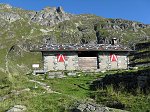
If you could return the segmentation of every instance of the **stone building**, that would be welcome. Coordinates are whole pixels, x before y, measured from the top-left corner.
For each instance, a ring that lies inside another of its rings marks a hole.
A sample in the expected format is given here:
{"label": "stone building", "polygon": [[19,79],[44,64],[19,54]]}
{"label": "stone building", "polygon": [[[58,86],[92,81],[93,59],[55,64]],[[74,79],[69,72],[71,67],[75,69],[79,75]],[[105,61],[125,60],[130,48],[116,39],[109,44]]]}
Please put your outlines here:
{"label": "stone building", "polygon": [[51,45],[45,44],[47,45],[42,45],[40,48],[32,50],[32,51],[37,52],[42,52],[43,59],[44,65],[44,69],[45,71],[62,70],[97,70],[99,69],[101,71],[105,70],[122,69],[127,69],[128,67],[128,61],[129,63],[128,55],[131,50],[126,47],[120,46],[122,45],[112,44],[97,44],[93,45],[85,44],[81,45],[75,44],[60,45],[50,44]]}

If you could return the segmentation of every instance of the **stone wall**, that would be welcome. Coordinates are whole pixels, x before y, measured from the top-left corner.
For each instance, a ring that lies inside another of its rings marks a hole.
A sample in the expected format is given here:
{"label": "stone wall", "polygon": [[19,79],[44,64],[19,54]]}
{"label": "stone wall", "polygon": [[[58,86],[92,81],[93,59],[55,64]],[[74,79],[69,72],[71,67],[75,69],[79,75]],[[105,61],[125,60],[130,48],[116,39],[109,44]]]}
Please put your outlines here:
{"label": "stone wall", "polygon": [[[121,69],[127,69],[128,65],[128,60],[127,53],[125,52],[109,53],[111,52],[100,52],[99,55],[98,59],[99,57],[99,66],[100,70],[106,70]],[[116,56],[117,60],[116,61],[112,61],[111,59],[111,55],[114,54]]]}
{"label": "stone wall", "polygon": [[[74,70],[78,69],[78,58],[77,53],[73,52],[63,53],[65,52],[54,53],[46,52],[43,54],[44,62],[44,70],[50,71],[51,70]],[[64,54],[63,55],[65,59],[65,61],[63,62],[58,62],[58,57],[56,57],[60,54]]]}
{"label": "stone wall", "polygon": [[[48,71],[55,70],[82,70],[81,66],[80,68],[79,65],[79,58],[87,59],[87,60],[89,59],[88,63],[85,62],[85,64],[84,68],[87,68],[93,70],[98,69],[102,71],[104,70],[121,69],[127,69],[128,65],[128,60],[127,53],[125,52],[118,52],[114,53],[106,52],[99,52],[98,54],[98,58],[95,62],[91,63],[91,64],[95,63],[94,67],[95,66],[98,66],[93,69],[92,67],[90,68],[91,65],[89,65],[90,63],[90,59],[92,61],[93,58],[91,56],[91,58],[87,56],[88,57],[78,57],[78,56],[77,52],[45,52],[43,53],[44,65],[44,70]],[[65,60],[64,62],[59,62],[58,59],[58,55],[61,54],[64,56]],[[112,54],[116,56],[117,60],[116,61],[112,61],[111,58],[111,56]],[[83,61],[82,63],[84,64]]]}

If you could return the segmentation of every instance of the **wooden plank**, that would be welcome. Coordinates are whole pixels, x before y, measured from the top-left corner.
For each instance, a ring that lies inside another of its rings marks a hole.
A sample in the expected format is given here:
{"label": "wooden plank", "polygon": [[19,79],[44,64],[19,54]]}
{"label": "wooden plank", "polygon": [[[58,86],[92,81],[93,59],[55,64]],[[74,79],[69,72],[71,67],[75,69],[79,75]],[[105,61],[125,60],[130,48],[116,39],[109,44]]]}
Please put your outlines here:
{"label": "wooden plank", "polygon": [[82,67],[79,69],[86,70],[96,70],[98,68],[94,67]]}
{"label": "wooden plank", "polygon": [[97,69],[97,57],[79,57],[78,62],[80,68],[84,70],[89,69]]}

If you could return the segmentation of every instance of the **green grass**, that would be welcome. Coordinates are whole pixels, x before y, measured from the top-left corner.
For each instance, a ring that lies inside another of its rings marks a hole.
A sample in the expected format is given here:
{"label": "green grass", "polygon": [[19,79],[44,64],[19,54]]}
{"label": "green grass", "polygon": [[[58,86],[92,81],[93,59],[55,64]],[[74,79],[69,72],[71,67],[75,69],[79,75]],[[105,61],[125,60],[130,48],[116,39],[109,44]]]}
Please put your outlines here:
{"label": "green grass", "polygon": [[[38,81],[43,82],[49,85],[50,85],[51,89],[66,95],[70,95],[76,99],[76,98],[78,99],[82,99],[88,97],[86,96],[89,90],[89,86],[88,84],[93,80],[95,79],[93,78],[97,78],[91,75],[88,76],[82,75],[79,77],[80,76],[73,77],[69,77],[61,79],[56,79],[58,78],[52,79],[40,80]],[[37,81],[39,79],[38,77]]]}
{"label": "green grass", "polygon": [[[125,90],[123,85],[120,85],[120,87],[116,89],[117,88],[113,88],[113,85],[109,85],[108,87],[107,85],[105,89],[99,89],[96,91],[90,91],[89,96],[94,99],[97,103],[103,104],[109,107],[114,107],[114,103],[112,102],[116,102],[118,103],[117,105],[120,105],[122,109],[128,110],[132,112],[149,112],[150,110],[150,94],[147,88],[147,92],[145,93],[139,90],[141,89],[137,88],[134,93],[126,91]],[[149,67],[142,67],[137,70],[120,71],[119,73],[113,75],[121,74],[124,75],[131,75],[135,74],[139,75],[140,71],[144,73],[145,72],[147,73],[149,71]],[[146,75],[149,77],[149,74]],[[117,106],[118,109],[119,106]]]}
{"label": "green grass", "polygon": [[[141,93],[137,94],[138,95],[133,95],[129,93],[120,91],[116,91],[110,86],[109,86],[104,91],[104,89],[96,91],[90,91],[89,86],[90,82],[98,78],[103,77],[107,74],[112,74],[117,72],[121,73],[124,71],[108,71],[110,72],[102,73],[79,73],[80,76],[61,78],[63,79],[47,79],[43,80],[45,77],[41,75],[37,76],[29,75],[15,75],[11,80],[7,80],[9,79],[3,77],[3,82],[3,86],[8,85],[8,87],[1,89],[0,94],[1,96],[8,95],[9,95],[9,98],[5,100],[0,102],[0,112],[6,111],[15,105],[19,104],[21,105],[25,105],[27,108],[27,112],[67,112],[69,107],[75,104],[73,103],[79,101],[83,102],[91,99],[92,98],[98,103],[108,106],[108,102],[116,101],[119,102],[125,106],[124,110],[127,110],[135,112],[146,112],[150,111],[150,105],[149,107],[150,99],[150,95],[145,95]],[[37,84],[36,83],[37,88],[33,88],[35,87],[35,83],[28,81],[32,79],[45,83],[50,86],[50,88],[54,91],[58,92],[61,94],[55,93],[47,93],[46,90],[41,87],[41,85]],[[28,88],[31,90],[22,93],[18,95],[14,94],[10,91],[15,90],[19,91],[25,89]]]}
{"label": "green grass", "polygon": [[[26,111],[35,112],[43,112],[47,111],[54,112],[61,112],[67,111],[67,110],[71,104],[72,104],[76,101],[82,101],[84,98],[84,100],[88,98],[87,96],[88,90],[89,92],[88,87],[87,83],[88,83],[93,79],[92,76],[71,77],[60,79],[52,79],[42,80],[40,79],[45,77],[41,76],[27,76],[29,77],[22,75],[23,76],[16,75],[15,77],[14,75],[10,82],[13,82],[8,86],[10,87],[5,88],[1,94],[1,96],[9,95],[9,98],[1,102],[0,103],[0,112],[2,111],[2,112],[7,110],[15,105],[19,104],[24,105],[26,106],[28,110]],[[45,89],[44,89],[38,84],[36,84],[37,88],[34,88],[35,84],[36,83],[30,82],[29,83],[29,79],[35,79],[45,83],[50,86],[51,89],[60,93],[61,94],[53,93],[47,93]],[[18,95],[11,93],[12,90],[16,90],[19,91],[29,87],[30,91],[25,92]]]}
{"label": "green grass", "polygon": [[6,74],[2,72],[0,72],[0,96],[2,96],[6,94],[10,91],[12,83],[9,81],[7,74]]}
{"label": "green grass", "polygon": [[28,105],[27,106],[28,108],[29,106],[28,111],[33,112],[62,112],[67,111],[67,108],[68,110],[70,104],[74,102],[75,100],[68,97],[64,95],[54,94],[44,94],[37,97],[33,97],[35,98],[30,99],[26,102],[24,103]]}
{"label": "green grass", "polygon": [[92,97],[96,100],[97,103],[100,103],[110,107],[112,106],[113,108],[112,102],[116,101],[116,102],[120,103],[118,105],[124,106],[123,109],[133,112],[149,112],[150,110],[150,94],[146,95],[145,95],[141,93],[140,93],[136,95],[132,95],[132,94],[119,91],[116,91],[112,88],[114,87],[109,86],[111,87],[109,87],[105,90],[99,90],[95,92],[91,92],[90,95]]}

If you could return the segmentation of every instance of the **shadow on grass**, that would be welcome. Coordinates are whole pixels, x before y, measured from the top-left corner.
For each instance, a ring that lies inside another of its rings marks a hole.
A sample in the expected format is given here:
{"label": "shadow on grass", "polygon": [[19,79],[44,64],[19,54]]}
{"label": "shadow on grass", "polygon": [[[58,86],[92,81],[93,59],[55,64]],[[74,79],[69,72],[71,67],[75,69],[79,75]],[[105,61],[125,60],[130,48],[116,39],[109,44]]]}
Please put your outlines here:
{"label": "shadow on grass", "polygon": [[135,94],[136,94],[137,90],[139,90],[138,93],[139,91],[145,94],[149,93],[150,89],[150,68],[147,68],[143,70],[133,71],[128,71],[120,73],[113,74],[107,75],[105,77],[97,79],[98,80],[93,81],[91,85],[90,86],[90,90],[104,89],[108,86],[114,86],[112,87],[116,90],[121,90]]}

